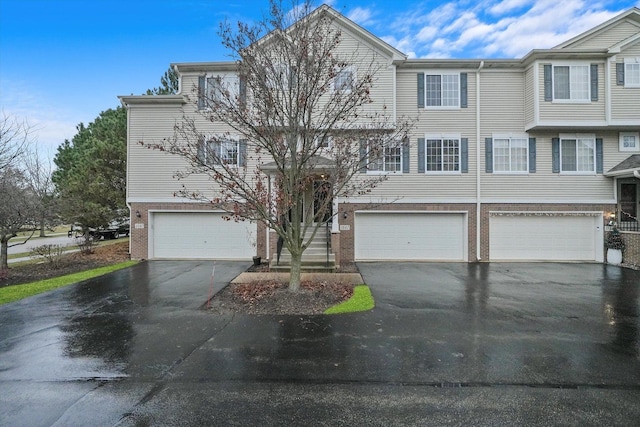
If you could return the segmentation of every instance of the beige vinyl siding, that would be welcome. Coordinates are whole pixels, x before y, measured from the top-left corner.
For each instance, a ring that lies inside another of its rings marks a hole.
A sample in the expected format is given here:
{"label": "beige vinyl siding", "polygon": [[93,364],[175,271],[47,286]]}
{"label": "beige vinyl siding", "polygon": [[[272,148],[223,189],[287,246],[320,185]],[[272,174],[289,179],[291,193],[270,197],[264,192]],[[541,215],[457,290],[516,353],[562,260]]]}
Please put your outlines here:
{"label": "beige vinyl siding", "polygon": [[[188,165],[182,157],[157,150],[147,148],[139,143],[141,141],[148,145],[161,143],[163,139],[172,137],[174,124],[179,123],[182,117],[182,110],[179,105],[162,106],[154,105],[130,105],[129,110],[129,138],[128,153],[127,200],[154,199],[166,200],[174,198],[174,193],[182,189],[183,184],[191,191],[202,191],[209,196],[213,194],[215,186],[205,174],[193,175],[183,180],[177,180],[174,176],[177,171],[185,171]],[[221,132],[222,128],[202,120],[201,127],[203,133],[214,133]],[[255,169],[256,163],[249,144],[247,148],[248,173]]]}
{"label": "beige vinyl siding", "polygon": [[586,39],[581,39],[570,45],[566,46],[566,48],[586,49],[606,49],[638,33],[638,26],[628,21],[622,21],[602,31],[598,32]]}
{"label": "beige vinyl siding", "polygon": [[374,80],[371,91],[371,96],[373,103],[366,106],[364,110],[368,113],[386,114],[390,115],[393,111],[392,107],[394,103],[394,91],[395,67],[390,67],[391,59],[375,49],[365,41],[361,39],[345,28],[340,28],[342,34],[340,43],[336,50],[336,56],[341,59],[356,66],[356,72],[359,79],[366,73],[374,73]]}
{"label": "beige vinyl siding", "polygon": [[[417,109],[417,73],[422,72],[428,72],[428,69],[399,69],[398,74],[397,86],[398,96],[398,116],[417,117],[418,119],[410,135],[410,173],[392,176],[371,192],[373,197],[398,197],[443,200],[467,199],[475,197],[476,185],[476,105],[476,72],[465,70],[459,70],[468,74],[468,108],[438,110],[434,109]],[[459,134],[461,138],[468,138],[468,173],[452,174],[427,174],[418,172],[418,149],[417,142],[418,138],[423,138],[428,134]]]}
{"label": "beige vinyl siding", "polygon": [[[538,96],[539,102],[539,119],[542,124],[546,122],[569,122],[576,125],[584,125],[591,124],[595,121],[603,121],[606,119],[605,110],[605,72],[604,74],[605,63],[593,62],[598,64],[598,101],[578,103],[549,102],[544,100],[544,63],[539,63],[539,92]],[[589,65],[589,62],[584,62],[584,65]]]}
{"label": "beige vinyl siding", "polygon": [[[613,180],[600,174],[590,175],[573,175],[552,173],[552,138],[558,137],[558,133],[546,132],[544,133],[530,133],[529,137],[536,137],[536,172],[523,175],[503,174],[483,174],[481,183],[483,200],[491,199],[496,200],[515,199],[519,200],[544,201],[582,202],[610,200],[614,200]],[[618,148],[618,132],[601,133],[595,132],[596,138],[603,138],[603,169],[605,173],[627,157],[629,153],[619,153]],[[576,129],[571,132],[593,133]]]}
{"label": "beige vinyl siding", "polygon": [[535,67],[528,67],[524,74],[524,109],[525,119],[524,117],[525,124],[529,124],[535,122],[535,90],[534,86],[535,80]]}
{"label": "beige vinyl siding", "polygon": [[[616,83],[616,62],[611,62],[611,117],[613,121],[618,120],[637,120],[640,128],[640,87],[632,87],[618,86]],[[621,54],[616,56],[617,62],[624,62],[624,58],[633,58],[640,57],[640,43],[639,43],[626,50]]]}
{"label": "beige vinyl siding", "polygon": [[496,71],[494,72],[482,72],[481,77],[481,132],[497,133],[523,132],[525,124],[525,113],[523,71]]}

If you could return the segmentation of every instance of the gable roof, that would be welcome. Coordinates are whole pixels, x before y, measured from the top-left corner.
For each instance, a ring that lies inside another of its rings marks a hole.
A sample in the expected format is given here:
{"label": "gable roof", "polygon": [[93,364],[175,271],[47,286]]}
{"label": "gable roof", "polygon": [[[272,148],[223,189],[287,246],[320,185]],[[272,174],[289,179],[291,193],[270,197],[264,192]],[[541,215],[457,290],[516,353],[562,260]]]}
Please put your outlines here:
{"label": "gable roof", "polygon": [[640,26],[640,10],[637,6],[632,8],[595,27],[568,40],[554,47],[553,49],[560,49],[571,48],[571,46],[588,39],[594,36],[598,33],[603,32],[621,22],[627,20],[639,26]]}

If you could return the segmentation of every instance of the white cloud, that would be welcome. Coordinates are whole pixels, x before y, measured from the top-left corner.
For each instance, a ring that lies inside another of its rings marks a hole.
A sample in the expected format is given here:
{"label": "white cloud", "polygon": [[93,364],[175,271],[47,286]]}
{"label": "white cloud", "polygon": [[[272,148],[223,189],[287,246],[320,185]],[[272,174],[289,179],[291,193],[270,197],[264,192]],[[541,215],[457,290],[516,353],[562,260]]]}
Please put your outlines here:
{"label": "white cloud", "polygon": [[347,14],[347,17],[351,20],[362,26],[371,25],[375,23],[373,19],[374,13],[370,8],[366,8],[356,7]]}
{"label": "white cloud", "polygon": [[389,17],[391,24],[384,29],[394,35],[385,34],[383,38],[403,52],[413,52],[418,57],[483,58],[487,57],[506,58],[521,57],[533,49],[550,48],[606,21],[625,9],[615,2],[608,0],[589,2],[585,0],[483,0],[474,3],[467,0],[453,0],[432,9],[429,1],[421,1],[408,10]]}

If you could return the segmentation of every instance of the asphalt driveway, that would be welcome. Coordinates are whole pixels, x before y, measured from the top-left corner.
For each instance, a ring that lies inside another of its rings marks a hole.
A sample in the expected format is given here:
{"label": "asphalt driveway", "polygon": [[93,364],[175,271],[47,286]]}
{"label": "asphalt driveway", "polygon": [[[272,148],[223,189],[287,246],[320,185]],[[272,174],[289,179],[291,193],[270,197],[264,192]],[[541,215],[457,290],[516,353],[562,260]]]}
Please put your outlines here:
{"label": "asphalt driveway", "polygon": [[[358,265],[366,282],[371,288],[378,306],[370,312],[337,316],[213,316],[200,309],[209,292],[212,268],[211,262],[146,262],[130,269],[0,307],[0,425],[226,425],[230,424],[385,425],[483,425],[540,424],[587,425],[591,424],[630,425],[640,418],[640,272],[596,264],[474,264],[366,263]],[[217,290],[249,265],[241,263],[217,262],[213,288]]]}

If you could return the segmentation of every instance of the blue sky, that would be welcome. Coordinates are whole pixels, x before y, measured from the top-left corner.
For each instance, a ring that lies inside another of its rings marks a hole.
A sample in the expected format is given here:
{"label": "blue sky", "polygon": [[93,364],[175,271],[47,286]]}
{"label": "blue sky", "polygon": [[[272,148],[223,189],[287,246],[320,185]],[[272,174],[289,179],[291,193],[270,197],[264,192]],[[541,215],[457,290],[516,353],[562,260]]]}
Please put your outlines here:
{"label": "blue sky", "polygon": [[[158,86],[160,77],[172,62],[216,61],[229,59],[217,35],[218,25],[223,20],[250,22],[259,19],[268,7],[268,0],[0,0],[0,107],[6,114],[25,119],[34,126],[41,151],[53,156],[57,146],[74,135],[77,123],[89,123],[102,111],[119,105],[118,95],[142,94],[149,88]],[[593,27],[634,6],[640,7],[640,0],[467,0],[435,1],[411,0],[327,0],[331,6],[411,57],[492,58],[518,58],[534,48],[549,48]]]}

